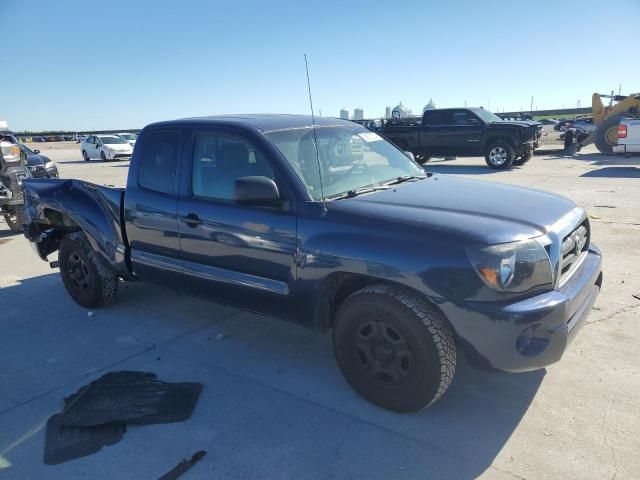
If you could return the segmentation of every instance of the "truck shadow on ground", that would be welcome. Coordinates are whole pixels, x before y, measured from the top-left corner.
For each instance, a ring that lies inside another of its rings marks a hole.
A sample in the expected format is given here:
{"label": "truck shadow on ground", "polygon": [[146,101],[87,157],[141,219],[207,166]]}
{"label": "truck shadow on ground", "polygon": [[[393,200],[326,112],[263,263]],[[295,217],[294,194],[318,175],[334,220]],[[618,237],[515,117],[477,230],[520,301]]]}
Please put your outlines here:
{"label": "truck shadow on ground", "polygon": [[640,178],[640,168],[636,167],[627,167],[620,166],[616,167],[606,167],[584,173],[580,177],[593,177],[616,178]]}
{"label": "truck shadow on ground", "polygon": [[[25,337],[31,346],[66,350],[65,355],[74,367],[68,372],[68,383],[79,380],[88,363],[86,345],[100,345],[100,355],[106,355],[127,334],[143,344],[153,344],[162,349],[162,362],[206,365],[211,374],[202,380],[206,388],[216,391],[216,375],[229,375],[274,398],[247,398],[246,388],[239,388],[236,404],[258,408],[266,402],[287,402],[288,422],[243,423],[242,438],[264,438],[267,427],[267,437],[287,443],[299,455],[311,462],[321,452],[334,452],[351,444],[347,451],[363,452],[349,458],[348,468],[356,478],[366,472],[366,478],[392,478],[393,471],[400,476],[417,475],[422,478],[475,478],[487,469],[512,435],[535,396],[545,375],[545,369],[517,375],[473,368],[463,356],[459,356],[456,376],[448,392],[430,408],[414,414],[399,414],[383,410],[364,401],[348,385],[339,372],[332,354],[330,335],[321,334],[278,320],[206,302],[146,284],[131,284],[121,290],[114,306],[99,310],[92,319],[66,295],[58,273],[23,280],[20,284],[0,289],[0,301],[13,303],[16,316],[37,318]],[[53,314],[61,329],[73,332],[71,324],[81,325],[85,349],[79,348],[65,332],[54,338],[36,323]],[[35,352],[19,361],[21,370],[38,371],[42,379],[48,376],[47,354]],[[14,365],[10,361],[5,365],[6,388],[12,388],[11,382],[31,382],[31,378],[11,373]],[[314,441],[310,442],[305,419],[311,413],[325,419],[313,434]],[[257,472],[270,465],[261,465],[261,458],[251,458]],[[241,434],[231,426],[224,433],[232,438]],[[220,430],[226,425],[224,418],[212,418]],[[6,329],[0,344],[13,341]],[[191,378],[191,371],[186,371],[177,378]],[[21,351],[21,345],[14,345],[8,350]],[[285,429],[293,421],[300,428]],[[224,332],[224,339],[217,342],[216,335]],[[340,478],[346,471],[340,470],[335,473]],[[200,448],[217,448],[203,443]]]}

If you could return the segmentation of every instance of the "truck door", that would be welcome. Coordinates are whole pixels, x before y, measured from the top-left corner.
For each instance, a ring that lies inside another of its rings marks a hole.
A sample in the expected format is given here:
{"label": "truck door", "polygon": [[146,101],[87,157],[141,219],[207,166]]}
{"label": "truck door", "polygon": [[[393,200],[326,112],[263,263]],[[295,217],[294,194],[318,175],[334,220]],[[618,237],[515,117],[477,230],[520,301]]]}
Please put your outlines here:
{"label": "truck door", "polygon": [[132,270],[144,280],[180,290],[181,280],[181,256],[178,230],[177,207],[177,172],[178,160],[181,153],[184,135],[181,131],[156,130],[142,134],[140,146],[132,157],[125,197],[125,214],[126,232],[131,251]]}
{"label": "truck door", "polygon": [[482,129],[483,123],[474,114],[467,110],[461,109],[451,110],[451,118],[452,127],[450,133],[448,134],[449,142],[452,147],[452,153],[459,155],[482,153],[482,147],[481,143]]}
{"label": "truck door", "polygon": [[193,131],[188,152],[184,157],[178,211],[180,240],[183,258],[184,289],[194,294],[221,302],[281,317],[292,317],[293,308],[288,289],[296,275],[295,257],[296,253],[296,218],[293,201],[285,201],[283,206],[253,206],[237,204],[234,200],[235,179],[248,176],[265,176],[274,180],[285,199],[289,195],[281,181],[274,173],[268,157],[250,140],[239,134],[210,130]]}
{"label": "truck door", "polygon": [[432,156],[435,155],[447,155],[450,151],[449,137],[451,133],[450,116],[447,110],[428,110],[424,113],[421,131],[420,144],[425,154]]}

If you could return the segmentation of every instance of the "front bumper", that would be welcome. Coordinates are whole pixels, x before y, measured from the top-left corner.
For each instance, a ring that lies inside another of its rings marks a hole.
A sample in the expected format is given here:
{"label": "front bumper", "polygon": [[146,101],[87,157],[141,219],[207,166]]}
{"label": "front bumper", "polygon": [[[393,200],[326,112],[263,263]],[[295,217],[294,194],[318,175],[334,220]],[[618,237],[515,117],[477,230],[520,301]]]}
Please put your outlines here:
{"label": "front bumper", "polygon": [[495,368],[506,371],[517,372],[539,369],[558,361],[588,315],[599,293],[602,281],[601,256],[599,249],[592,244],[581,266],[561,288],[513,303],[507,302],[444,302],[439,305],[452,324],[463,347]]}
{"label": "front bumper", "polygon": [[113,160],[130,159],[132,155],[132,152],[125,152],[113,151],[105,150],[105,154],[108,160]]}

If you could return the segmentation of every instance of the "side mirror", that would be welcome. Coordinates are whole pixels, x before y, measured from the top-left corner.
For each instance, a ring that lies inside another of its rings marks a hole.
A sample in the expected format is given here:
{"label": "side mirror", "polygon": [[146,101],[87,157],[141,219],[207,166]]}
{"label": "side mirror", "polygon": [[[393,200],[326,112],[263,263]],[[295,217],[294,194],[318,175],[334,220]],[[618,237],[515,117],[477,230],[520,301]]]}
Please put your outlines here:
{"label": "side mirror", "polygon": [[404,154],[411,160],[415,161],[415,157],[413,153],[409,151],[403,151]]}
{"label": "side mirror", "polygon": [[251,205],[274,206],[279,204],[281,200],[278,188],[275,182],[270,178],[263,176],[248,176],[236,179],[235,184],[234,198],[237,203],[247,205]]}
{"label": "side mirror", "polygon": [[34,149],[34,154],[39,154],[40,152],[40,150],[36,149],[35,151]]}

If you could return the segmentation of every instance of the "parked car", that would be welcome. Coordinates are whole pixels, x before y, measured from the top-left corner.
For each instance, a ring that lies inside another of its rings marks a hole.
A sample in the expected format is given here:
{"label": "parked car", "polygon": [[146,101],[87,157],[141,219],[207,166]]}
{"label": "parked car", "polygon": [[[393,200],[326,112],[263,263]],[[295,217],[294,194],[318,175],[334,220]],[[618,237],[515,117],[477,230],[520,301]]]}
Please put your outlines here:
{"label": "parked car", "polygon": [[538,139],[543,128],[539,123],[531,121],[504,121],[496,115],[481,108],[452,108],[452,109],[425,110],[421,125],[408,125],[396,120],[386,121],[383,127],[376,130],[400,148],[413,154],[418,162],[423,163],[427,161],[433,156],[484,156],[488,167],[496,169],[507,169],[514,165],[522,165],[530,159],[538,145]]}
{"label": "parked car", "polygon": [[26,235],[44,261],[57,250],[62,281],[71,297],[85,308],[103,307],[113,302],[121,279],[147,281],[223,303],[286,319],[320,331],[331,330],[338,365],[353,388],[371,402],[396,411],[414,411],[432,404],[447,390],[455,371],[457,345],[472,359],[502,370],[517,372],[541,368],[559,360],[591,309],[602,284],[600,252],[593,242],[587,213],[566,198],[541,191],[447,175],[426,174],[422,168],[380,135],[352,122],[329,118],[292,115],[241,115],[178,120],[153,124],[143,128],[131,162],[126,189],[105,187],[78,180],[26,180]]}
{"label": "parked car", "polygon": [[86,162],[92,159],[101,159],[102,161],[115,160],[130,159],[133,149],[130,144],[117,135],[108,135],[91,135],[86,140],[81,143],[81,150],[83,158]]}
{"label": "parked car", "polygon": [[10,130],[6,121],[0,121],[0,214],[4,217],[5,221],[12,232],[17,233],[22,231],[24,219],[24,204],[23,183],[26,179],[32,177],[25,164],[26,160],[19,148],[19,142]]}
{"label": "parked car", "polygon": [[33,137],[32,141],[35,143],[42,143],[46,141],[44,137],[38,136],[34,137]]}
{"label": "parked car", "polygon": [[554,130],[564,132],[567,128],[567,124],[574,121],[576,119],[560,118],[562,119],[558,119],[558,123],[554,125]]}
{"label": "parked car", "polygon": [[59,173],[57,167],[54,162],[47,157],[40,154],[40,150],[32,150],[23,144],[18,144],[21,151],[26,156],[26,165],[31,174],[35,178],[59,178]]}
{"label": "parked car", "polygon": [[552,119],[548,119],[541,119],[537,121],[544,125],[554,125],[554,126],[558,124],[558,120]]}
{"label": "parked car", "polygon": [[123,139],[133,147],[135,144],[137,139],[137,135],[136,134],[126,133],[117,133],[119,134],[115,134]]}
{"label": "parked car", "polygon": [[617,134],[617,144],[612,147],[614,153],[623,154],[640,153],[640,118],[625,118],[620,121]]}

